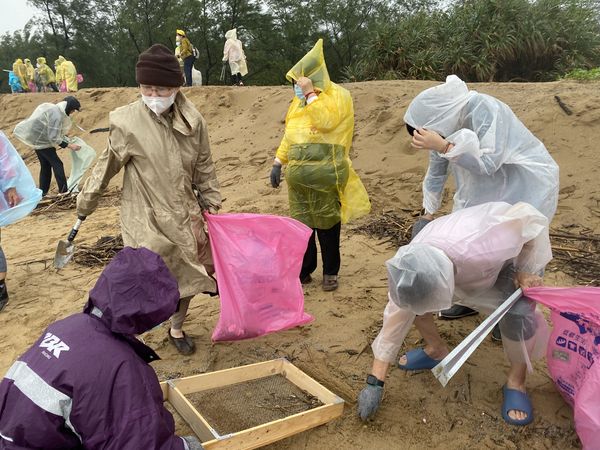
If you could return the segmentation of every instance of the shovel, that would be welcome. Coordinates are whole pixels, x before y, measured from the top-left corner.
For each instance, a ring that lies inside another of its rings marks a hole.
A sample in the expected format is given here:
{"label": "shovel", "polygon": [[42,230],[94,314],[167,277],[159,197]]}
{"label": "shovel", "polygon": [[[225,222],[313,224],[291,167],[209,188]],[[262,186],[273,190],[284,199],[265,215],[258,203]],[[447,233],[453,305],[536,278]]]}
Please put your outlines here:
{"label": "shovel", "polygon": [[68,236],[66,241],[62,240],[58,243],[54,259],[54,267],[57,269],[61,269],[70,261],[73,256],[75,249],[73,242],[84,219],[78,218],[73,228],[70,232]]}
{"label": "shovel", "polygon": [[519,288],[455,348],[439,363],[431,370],[440,383],[445,387],[451,378],[457,373],[460,368],[494,327],[510,309],[522,295],[522,290]]}

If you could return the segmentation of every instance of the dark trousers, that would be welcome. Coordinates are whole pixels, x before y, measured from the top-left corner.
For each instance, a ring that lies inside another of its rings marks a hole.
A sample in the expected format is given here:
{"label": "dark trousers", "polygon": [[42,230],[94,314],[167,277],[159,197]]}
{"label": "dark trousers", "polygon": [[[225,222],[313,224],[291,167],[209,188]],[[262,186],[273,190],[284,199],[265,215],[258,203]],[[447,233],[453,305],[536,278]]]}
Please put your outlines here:
{"label": "dark trousers", "polygon": [[308,243],[307,249],[304,256],[300,277],[302,279],[312,273],[317,267],[317,251],[315,234],[318,236],[321,252],[323,267],[323,274],[328,275],[337,275],[341,264],[340,249],[340,240],[341,222],[339,222],[331,228],[326,230],[320,229],[314,229]]}
{"label": "dark trousers", "polygon": [[55,148],[51,147],[46,149],[36,150],[35,151],[40,163],[39,187],[42,191],[43,195],[46,195],[49,190],[53,170],[59,190],[59,194],[67,191],[67,182],[62,161],[58,156]]}
{"label": "dark trousers", "polygon": [[192,55],[184,59],[184,71],[186,86],[192,86],[192,69],[195,59],[196,58]]}

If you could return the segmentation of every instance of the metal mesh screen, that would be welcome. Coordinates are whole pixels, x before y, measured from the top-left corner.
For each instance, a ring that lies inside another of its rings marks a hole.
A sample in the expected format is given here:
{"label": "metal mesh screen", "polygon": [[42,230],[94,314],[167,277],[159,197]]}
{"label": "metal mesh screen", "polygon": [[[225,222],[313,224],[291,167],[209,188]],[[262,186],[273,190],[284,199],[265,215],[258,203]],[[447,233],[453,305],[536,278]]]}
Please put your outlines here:
{"label": "metal mesh screen", "polygon": [[317,398],[302,390],[288,380],[282,375],[278,374],[258,379],[186,395],[187,399],[215,430],[221,435],[233,433],[269,422],[287,417],[323,405]]}

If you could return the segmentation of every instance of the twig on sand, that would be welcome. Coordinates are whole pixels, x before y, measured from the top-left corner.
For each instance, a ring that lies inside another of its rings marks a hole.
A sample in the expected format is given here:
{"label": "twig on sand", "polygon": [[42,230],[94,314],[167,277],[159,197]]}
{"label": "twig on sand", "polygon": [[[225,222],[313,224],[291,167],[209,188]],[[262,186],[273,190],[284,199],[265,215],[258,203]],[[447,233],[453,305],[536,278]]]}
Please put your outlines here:
{"label": "twig on sand", "polygon": [[572,113],[571,109],[562,101],[558,95],[555,95],[554,98],[556,100],[558,104],[565,113],[570,116]]}

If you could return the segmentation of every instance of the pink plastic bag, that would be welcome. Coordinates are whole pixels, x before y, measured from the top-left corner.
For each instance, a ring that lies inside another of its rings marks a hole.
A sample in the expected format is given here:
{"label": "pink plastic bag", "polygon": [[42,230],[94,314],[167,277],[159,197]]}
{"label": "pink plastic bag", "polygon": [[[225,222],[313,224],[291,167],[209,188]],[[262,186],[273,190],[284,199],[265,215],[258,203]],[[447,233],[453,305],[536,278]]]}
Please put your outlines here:
{"label": "pink plastic bag", "polygon": [[59,92],[67,92],[67,85],[66,81],[63,80],[60,84],[59,87]]}
{"label": "pink plastic bag", "polygon": [[314,319],[304,312],[304,298],[299,276],[302,262],[312,230],[294,219],[269,215],[247,214],[205,214],[213,257],[221,304],[220,318],[212,336],[212,341],[230,341],[251,338],[305,324]]}
{"label": "pink plastic bag", "polygon": [[547,349],[547,363],[550,374],[563,397],[574,409],[575,428],[585,450],[600,449],[600,288],[594,287],[560,288],[539,287],[526,290],[527,297],[551,308],[554,327]]}

